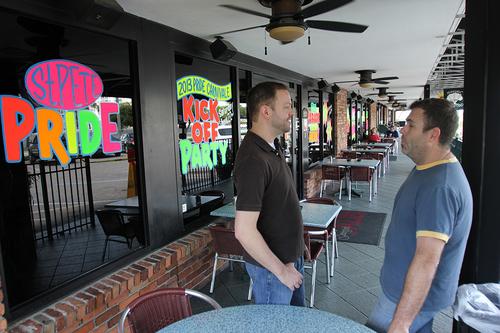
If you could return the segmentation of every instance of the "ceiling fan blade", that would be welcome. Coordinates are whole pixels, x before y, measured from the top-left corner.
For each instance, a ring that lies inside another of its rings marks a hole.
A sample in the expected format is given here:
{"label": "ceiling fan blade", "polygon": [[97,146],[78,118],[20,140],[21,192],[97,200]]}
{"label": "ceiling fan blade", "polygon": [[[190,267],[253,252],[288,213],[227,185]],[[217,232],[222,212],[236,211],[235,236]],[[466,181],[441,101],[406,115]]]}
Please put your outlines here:
{"label": "ceiling fan blade", "polygon": [[404,92],[387,92],[387,94],[395,95],[396,94],[404,94]]}
{"label": "ceiling fan blade", "polygon": [[218,5],[221,7],[227,8],[233,10],[241,12],[248,14],[266,18],[271,19],[271,17],[270,15],[259,12],[244,8],[232,5]]}
{"label": "ceiling fan blade", "polygon": [[396,76],[392,76],[390,77],[383,77],[375,78],[371,79],[374,81],[387,80],[395,80],[400,78]]}
{"label": "ceiling fan blade", "polygon": [[390,83],[386,81],[375,80],[372,80],[370,83],[382,84],[385,85]]}
{"label": "ceiling fan blade", "polygon": [[350,23],[331,21],[309,20],[305,23],[311,28],[320,29],[324,30],[344,32],[361,33],[365,31],[368,27],[368,26]]}
{"label": "ceiling fan blade", "polygon": [[378,96],[378,93],[373,93],[372,94],[368,94],[365,96]]}
{"label": "ceiling fan blade", "polygon": [[307,18],[328,12],[338,8],[349,3],[354,0],[326,0],[315,4],[314,4],[304,9],[295,16],[298,17]]}
{"label": "ceiling fan blade", "polygon": [[222,35],[227,34],[238,32],[255,29],[258,28],[266,27],[268,25],[266,24],[263,25],[255,26],[241,29],[229,31],[224,32],[215,34],[210,37],[214,37]]}
{"label": "ceiling fan blade", "polygon": [[354,82],[358,82],[358,80],[351,80],[347,81],[337,81],[333,83],[347,83]]}

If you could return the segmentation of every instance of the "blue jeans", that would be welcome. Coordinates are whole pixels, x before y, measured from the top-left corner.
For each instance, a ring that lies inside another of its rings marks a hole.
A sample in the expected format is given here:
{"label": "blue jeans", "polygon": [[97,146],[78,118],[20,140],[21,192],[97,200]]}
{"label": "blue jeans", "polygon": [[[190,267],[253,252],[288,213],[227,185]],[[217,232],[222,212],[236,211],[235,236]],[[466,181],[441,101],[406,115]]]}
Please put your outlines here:
{"label": "blue jeans", "polygon": [[[269,304],[286,305],[305,306],[305,296],[304,281],[298,289],[295,289],[293,292],[276,277],[276,276],[266,269],[249,263],[245,263],[247,271],[253,282],[253,296],[256,304]],[[302,256],[294,264],[296,269],[304,276],[304,261]]]}
{"label": "blue jeans", "polygon": [[[392,321],[395,310],[396,310],[397,304],[388,299],[382,291],[378,301],[369,318],[366,326],[378,332],[387,332],[388,329]],[[432,333],[432,326],[434,317],[437,313],[437,311],[421,311],[414,320],[409,331],[411,333]]]}

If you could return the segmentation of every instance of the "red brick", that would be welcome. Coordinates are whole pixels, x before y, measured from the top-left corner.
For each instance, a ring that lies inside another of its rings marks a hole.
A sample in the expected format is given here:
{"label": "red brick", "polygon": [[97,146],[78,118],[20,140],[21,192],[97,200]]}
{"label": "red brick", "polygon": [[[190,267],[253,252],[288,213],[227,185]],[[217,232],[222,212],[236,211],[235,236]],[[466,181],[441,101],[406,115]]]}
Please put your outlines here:
{"label": "red brick", "polygon": [[115,305],[107,310],[102,314],[95,319],[95,325],[99,326],[100,325],[115,315],[120,311],[120,309],[118,305]]}
{"label": "red brick", "polygon": [[119,322],[122,315],[122,312],[121,312],[110,319],[107,323],[108,328],[113,328],[111,327],[117,326],[117,325]]}
{"label": "red brick", "polygon": [[126,279],[127,283],[127,288],[129,291],[133,289],[134,285],[134,276],[131,274],[123,270],[120,271],[116,273],[116,274]]}
{"label": "red brick", "polygon": [[141,282],[141,272],[138,270],[131,267],[129,267],[125,269],[125,271],[134,276],[134,286],[139,286]]}
{"label": "red brick", "polygon": [[81,327],[73,333],[85,333],[92,332],[90,331],[94,328],[94,324],[92,321],[85,324],[85,325]]}
{"label": "red brick", "polygon": [[38,314],[33,317],[33,320],[39,323],[43,326],[44,329],[43,330],[44,333],[47,332],[47,333],[51,332],[55,332],[55,324],[54,320],[45,315],[41,314]]}
{"label": "red brick", "polygon": [[77,319],[77,308],[74,306],[70,305],[66,303],[57,303],[55,306],[57,310],[58,310],[63,313],[66,323],[65,327],[68,327],[73,326]]}
{"label": "red brick", "polygon": [[96,301],[96,308],[98,308],[105,304],[104,300],[105,298],[105,293],[92,287],[88,287],[90,288],[85,289],[85,292],[95,297]]}
{"label": "red brick", "polygon": [[96,283],[93,287],[98,290],[101,291],[104,295],[104,303],[107,304],[112,298],[113,288],[109,286],[99,282],[100,283]]}
{"label": "red brick", "polygon": [[112,297],[113,299],[117,297],[120,293],[120,282],[115,281],[110,279],[103,279],[105,280],[101,280],[100,282],[112,288]]}
{"label": "red brick", "polygon": [[47,309],[42,312],[54,320],[56,325],[56,330],[58,331],[63,329],[66,325],[65,317],[64,317],[63,313],[52,308]]}
{"label": "red brick", "polygon": [[139,297],[141,295],[138,293],[131,295],[125,299],[121,302],[120,302],[119,306],[119,310],[122,311],[129,306],[129,304]]}
{"label": "red brick", "polygon": [[120,285],[120,293],[121,295],[124,291],[128,291],[127,284],[127,280],[124,278],[116,274],[115,274],[108,278],[111,280],[118,282]]}
{"label": "red brick", "polygon": [[139,265],[136,263],[135,263],[131,265],[132,268],[137,270],[141,272],[141,281],[146,281],[148,278],[148,271],[146,267]]}
{"label": "red brick", "polygon": [[[26,332],[39,333],[43,332],[43,325],[34,321],[30,319],[28,319],[18,325],[19,331],[20,332]],[[10,329],[9,332],[13,332],[15,328],[14,329]]]}
{"label": "red brick", "polygon": [[0,330],[6,330],[7,328],[7,322],[5,318],[1,317],[0,318]]}
{"label": "red brick", "polygon": [[92,330],[92,333],[102,333],[106,332],[106,331],[108,328],[106,324],[102,324],[101,326],[94,328],[94,330]]}
{"label": "red brick", "polygon": [[73,306],[76,307],[76,312],[77,318],[78,320],[82,320],[86,313],[86,303],[83,301],[79,299],[73,297],[69,297],[64,300]]}
{"label": "red brick", "polygon": [[146,268],[148,272],[148,280],[154,273],[154,268],[152,263],[142,260],[138,262],[138,264]]}
{"label": "red brick", "polygon": [[96,307],[96,300],[95,296],[87,294],[83,292],[80,292],[73,296],[79,300],[83,301],[86,305],[86,314],[87,314],[93,311]]}

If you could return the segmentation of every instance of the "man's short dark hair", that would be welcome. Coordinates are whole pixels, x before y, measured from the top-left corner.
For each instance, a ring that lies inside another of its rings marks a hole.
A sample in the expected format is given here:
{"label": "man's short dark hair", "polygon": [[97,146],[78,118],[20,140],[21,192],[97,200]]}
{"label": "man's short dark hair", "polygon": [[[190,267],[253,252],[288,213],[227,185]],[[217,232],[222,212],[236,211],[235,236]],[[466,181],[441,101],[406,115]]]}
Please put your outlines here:
{"label": "man's short dark hair", "polygon": [[249,117],[252,121],[256,120],[260,106],[264,104],[271,105],[273,108],[274,106],[276,95],[278,90],[284,90],[288,91],[287,86],[281,83],[275,82],[262,82],[253,87],[250,91],[247,98],[247,110]]}
{"label": "man's short dark hair", "polygon": [[425,117],[424,122],[424,131],[437,127],[440,129],[439,143],[443,146],[449,146],[453,140],[458,127],[458,116],[453,103],[444,99],[430,98],[413,102],[410,106],[410,109],[421,108],[424,112]]}

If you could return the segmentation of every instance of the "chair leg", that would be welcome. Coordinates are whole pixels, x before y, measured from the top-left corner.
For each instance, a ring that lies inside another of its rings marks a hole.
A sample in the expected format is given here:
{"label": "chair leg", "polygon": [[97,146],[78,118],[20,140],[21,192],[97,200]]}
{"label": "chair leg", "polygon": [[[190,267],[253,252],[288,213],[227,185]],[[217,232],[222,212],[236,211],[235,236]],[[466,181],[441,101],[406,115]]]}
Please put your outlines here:
{"label": "chair leg", "polygon": [[104,248],[102,259],[102,262],[104,262],[107,248],[108,243],[109,239],[109,236],[106,236],[106,238]]}
{"label": "chair leg", "polygon": [[332,238],[334,242],[335,246],[335,258],[338,258],[338,242],[336,234],[336,229],[333,229],[333,238]]}
{"label": "chair leg", "polygon": [[218,253],[216,252],[214,256],[214,264],[213,268],[212,277],[210,288],[210,292],[212,295],[214,288],[215,281],[216,275],[217,264],[218,258]]}
{"label": "chair leg", "polygon": [[322,197],[323,191],[323,180],[321,180],[320,183],[320,197]]}
{"label": "chair leg", "polygon": [[351,190],[352,184],[351,180],[348,180],[348,201],[351,201]]}
{"label": "chair leg", "polygon": [[341,200],[343,187],[343,179],[341,179],[340,182],[340,187],[339,196],[339,200]]}
{"label": "chair leg", "polygon": [[315,293],[316,280],[317,264],[317,260],[314,260],[313,263],[312,267],[313,271],[312,276],[311,295],[310,300],[310,305],[311,309],[314,305]]}
{"label": "chair leg", "polygon": [[247,300],[250,301],[251,301],[252,295],[253,285],[253,281],[250,277],[250,282],[248,292]]}
{"label": "chair leg", "polygon": [[324,242],[326,251],[325,250],[326,260],[326,267],[327,283],[330,284],[330,260],[328,242],[328,236],[327,238]]}
{"label": "chair leg", "polygon": [[369,181],[369,202],[373,201],[372,200],[372,183],[373,182]]}

